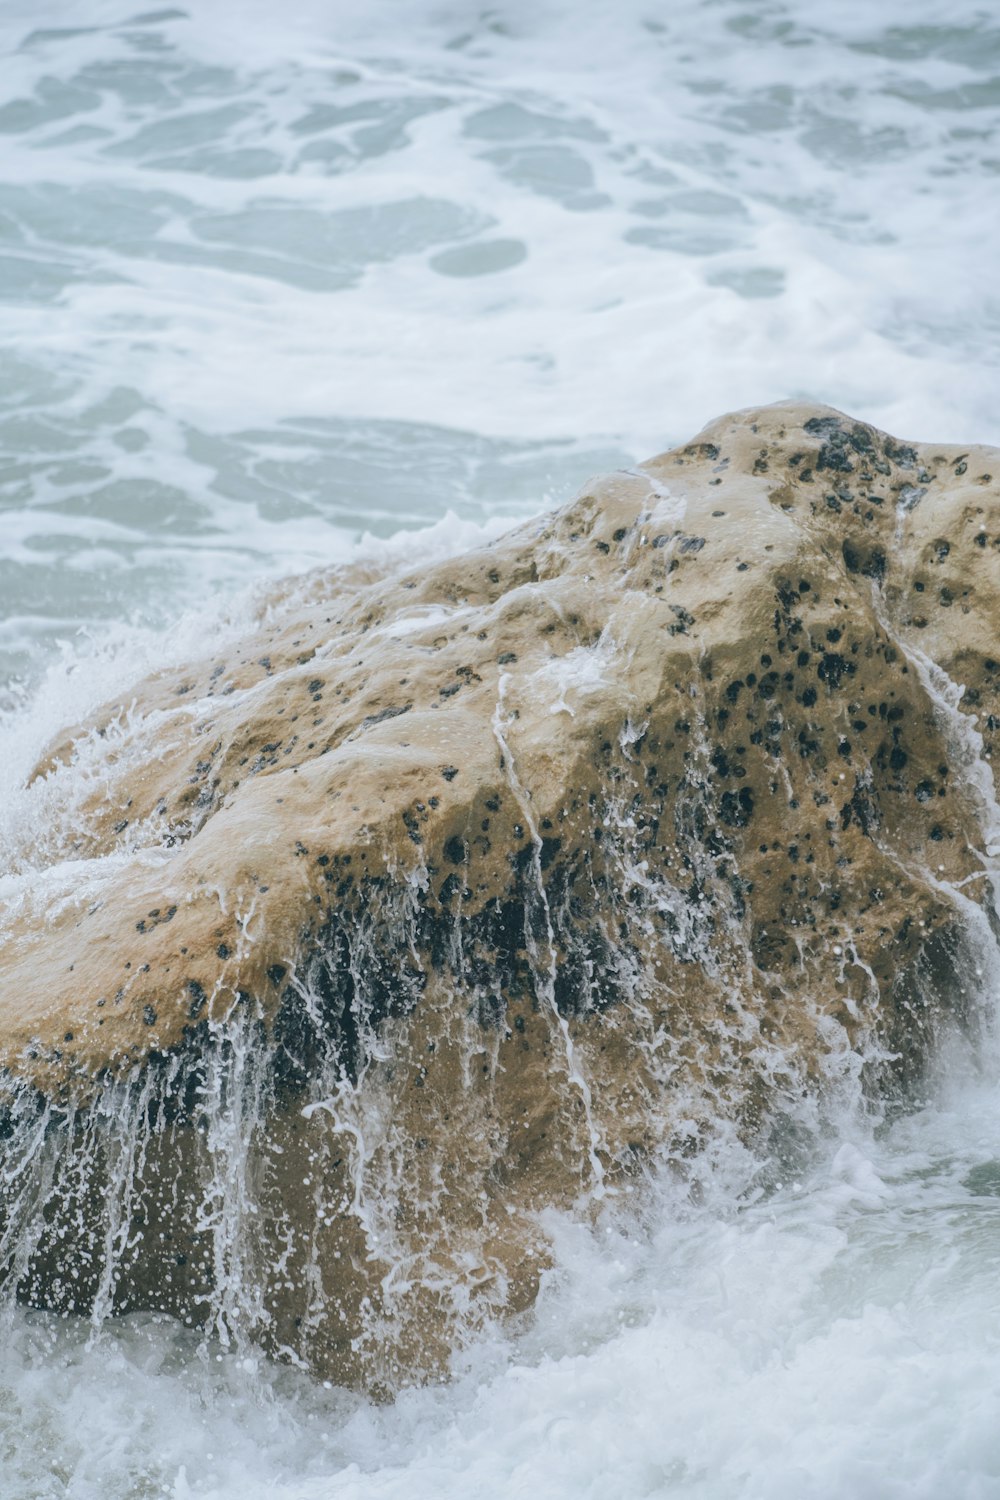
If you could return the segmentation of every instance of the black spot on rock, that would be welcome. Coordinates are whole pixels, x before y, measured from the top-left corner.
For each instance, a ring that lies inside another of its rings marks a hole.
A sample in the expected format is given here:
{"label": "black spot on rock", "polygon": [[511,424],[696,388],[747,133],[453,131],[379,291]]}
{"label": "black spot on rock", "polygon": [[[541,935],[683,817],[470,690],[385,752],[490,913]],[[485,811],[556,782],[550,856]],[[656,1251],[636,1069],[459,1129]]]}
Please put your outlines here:
{"label": "black spot on rock", "polygon": [[855,668],[841,653],[826,652],[817,668],[817,676],[833,690],[838,689],[845,675],[853,675]]}
{"label": "black spot on rock", "polygon": [[374,714],[365,717],[360,728],[365,729],[392,718],[405,714],[411,709],[412,703],[401,706],[390,706]]}
{"label": "black spot on rock", "polygon": [[812,436],[828,436],[842,431],[839,418],[831,416],[829,417],[815,417],[808,419],[804,425],[804,430]]}
{"label": "black spot on rock", "polygon": [[543,837],[540,855],[540,865],[542,870],[546,870],[551,864],[561,848],[562,842],[561,838]]}
{"label": "black spot on rock", "polygon": [[187,987],[190,998],[188,1014],[191,1020],[198,1019],[207,1001],[207,996],[203,986],[197,981],[192,979],[187,981]]}
{"label": "black spot on rock", "polygon": [[887,438],[884,445],[885,456],[901,467],[915,467],[917,463],[917,455],[915,449],[908,445],[898,444],[891,438]]}
{"label": "black spot on rock", "polygon": [[878,827],[880,819],[879,810],[870,788],[861,781],[857,779],[852,797],[841,809],[841,827],[846,830],[852,821],[856,822],[864,836],[870,836],[871,830]]}
{"label": "black spot on rock", "polygon": [[884,549],[871,542],[850,537],[845,537],[841,548],[848,573],[861,573],[881,584],[886,575],[886,554]]}
{"label": "black spot on rock", "polygon": [[719,817],[728,827],[746,827],[752,817],[754,806],[752,794],[748,788],[744,787],[737,792],[727,791],[722,794],[719,805]]}
{"label": "black spot on rock", "polygon": [[466,858],[468,850],[467,845],[463,839],[454,834],[445,841],[443,852],[445,858],[452,864],[462,864]]}

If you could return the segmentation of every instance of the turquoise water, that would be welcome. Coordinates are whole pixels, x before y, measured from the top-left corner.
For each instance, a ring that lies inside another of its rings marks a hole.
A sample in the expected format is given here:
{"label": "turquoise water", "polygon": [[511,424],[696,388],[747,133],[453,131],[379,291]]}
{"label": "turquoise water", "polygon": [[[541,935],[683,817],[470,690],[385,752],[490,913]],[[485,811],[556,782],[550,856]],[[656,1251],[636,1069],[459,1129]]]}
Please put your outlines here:
{"label": "turquoise water", "polygon": [[830,401],[905,436],[996,439],[1000,310],[993,269],[1000,146],[1000,30],[986,8],[798,3],[546,4],[259,4],[212,0],[145,11],[109,0],[6,0],[0,18],[0,682],[37,676],[57,641],[122,618],[158,625],[218,589],[340,557],[365,530],[379,536],[441,519],[521,515],[566,496],[592,471],[635,460],[687,436],[723,410],[797,394]]}

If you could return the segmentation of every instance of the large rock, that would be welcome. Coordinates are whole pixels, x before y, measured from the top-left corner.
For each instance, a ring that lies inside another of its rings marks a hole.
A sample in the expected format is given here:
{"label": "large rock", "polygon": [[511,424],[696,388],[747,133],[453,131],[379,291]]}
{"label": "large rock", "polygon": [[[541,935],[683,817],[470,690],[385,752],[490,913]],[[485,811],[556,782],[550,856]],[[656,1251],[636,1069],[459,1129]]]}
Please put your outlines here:
{"label": "large rock", "polygon": [[46,835],[49,872],[4,918],[0,965],[0,1050],[8,1082],[7,1276],[26,1299],[78,1310],[160,1305],[229,1335],[243,1328],[340,1379],[387,1383],[439,1364],[460,1327],[530,1300],[546,1250],[538,1211],[613,1194],[656,1161],[683,1163],[727,1129],[780,1153],[783,1125],[858,1077],[882,1092],[917,1077],[942,1018],[961,1011],[995,905],[989,872],[998,831],[990,747],[1000,720],[1000,451],[905,445],[831,410],[782,405],[722,418],[685,447],[596,483],[566,508],[465,556],[414,572],[341,569],[288,584],[240,646],[151,679],[56,744],[37,772],[56,815]]}

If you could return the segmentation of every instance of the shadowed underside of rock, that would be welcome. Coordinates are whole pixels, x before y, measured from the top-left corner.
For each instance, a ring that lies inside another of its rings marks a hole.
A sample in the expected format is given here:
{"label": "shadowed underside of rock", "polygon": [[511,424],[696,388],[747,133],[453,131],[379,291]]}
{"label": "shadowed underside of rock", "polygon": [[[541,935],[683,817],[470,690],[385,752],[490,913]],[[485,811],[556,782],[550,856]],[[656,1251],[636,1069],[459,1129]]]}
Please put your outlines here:
{"label": "shadowed underside of rock", "polygon": [[482,549],[411,574],[341,569],[287,585],[238,648],[148,680],[55,746],[37,773],[52,809],[47,878],[5,915],[0,972],[0,1047],[9,1078],[11,1150],[24,1156],[6,1218],[8,1275],[28,1298],[66,1307],[159,1305],[228,1330],[242,1326],[341,1378],[387,1380],[440,1362],[457,1325],[530,1298],[545,1251],[537,1211],[618,1190],[649,1161],[687,1158],[725,1122],[755,1137],[863,1067],[873,1088],[916,1078],[943,1012],[962,1007],[964,959],[988,933],[992,742],[1000,720],[1000,452],[905,445],[830,410],[780,405],[720,419],[689,445],[596,483],[567,507]]}

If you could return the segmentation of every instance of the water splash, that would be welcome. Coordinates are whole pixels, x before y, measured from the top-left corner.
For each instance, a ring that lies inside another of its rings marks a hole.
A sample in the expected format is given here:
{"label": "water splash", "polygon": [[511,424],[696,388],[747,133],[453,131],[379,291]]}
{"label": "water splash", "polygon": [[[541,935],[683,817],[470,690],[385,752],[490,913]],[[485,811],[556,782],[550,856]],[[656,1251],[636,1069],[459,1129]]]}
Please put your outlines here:
{"label": "water splash", "polygon": [[505,691],[510,680],[509,674],[501,673],[498,683],[498,698],[492,721],[493,733],[500,751],[503,772],[523,816],[531,841],[531,880],[529,884],[541,910],[545,933],[544,950],[539,949],[531,905],[526,902],[524,924],[525,940],[538,993],[561,1036],[568,1081],[578,1092],[582,1102],[588,1139],[588,1156],[592,1177],[592,1191],[598,1200],[605,1193],[605,1169],[601,1157],[602,1141],[595,1122],[591,1089],[580,1067],[567,1019],[560,1009],[556,997],[558,965],[556,938],[542,867],[544,846],[531,803],[529,793],[520,780],[508,736],[512,721],[504,713]]}

